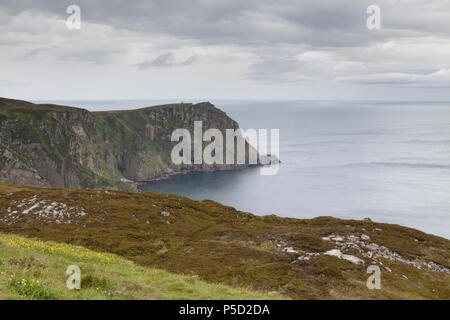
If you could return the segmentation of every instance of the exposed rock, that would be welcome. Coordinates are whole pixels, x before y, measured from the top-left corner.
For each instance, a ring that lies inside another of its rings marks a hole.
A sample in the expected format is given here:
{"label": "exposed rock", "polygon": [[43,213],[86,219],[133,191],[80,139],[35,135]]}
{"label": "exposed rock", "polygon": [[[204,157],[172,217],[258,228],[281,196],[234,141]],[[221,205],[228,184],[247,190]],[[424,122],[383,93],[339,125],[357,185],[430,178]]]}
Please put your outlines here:
{"label": "exposed rock", "polygon": [[[414,267],[418,269],[426,269],[439,272],[450,273],[450,269],[444,266],[438,264],[432,261],[423,261],[419,256],[412,260],[401,256],[401,255],[386,247],[372,242],[370,243],[366,241],[370,239],[370,237],[366,235],[362,235],[360,241],[360,238],[354,235],[345,236],[345,242],[336,241],[336,245],[340,247],[340,250],[345,252],[348,250],[358,251],[362,257],[372,259],[373,262],[382,263],[376,260],[381,258],[389,260],[400,262]],[[337,236],[328,236],[332,239]]]}
{"label": "exposed rock", "polygon": [[161,215],[165,217],[169,217],[171,215],[170,212],[166,211],[161,211]]}
{"label": "exposed rock", "polygon": [[[355,264],[363,264],[366,262],[362,259],[369,259],[370,263],[384,265],[380,259],[385,259],[406,264],[418,269],[425,269],[438,272],[450,273],[450,269],[445,266],[440,265],[432,261],[425,261],[421,258],[417,257],[413,260],[403,257],[392,250],[386,247],[373,242],[367,242],[371,238],[364,234],[359,237],[355,235],[340,236],[332,234],[321,238],[324,241],[333,241],[339,248],[334,249],[321,253],[310,253],[300,250],[288,245],[286,241],[280,240],[279,239],[275,246],[283,252],[299,255],[296,260],[301,261],[310,260],[312,257],[322,255],[320,254],[335,256],[341,259],[347,260]],[[349,251],[358,253],[358,256],[347,254]],[[385,267],[386,271],[392,272],[391,268]]]}
{"label": "exposed rock", "polygon": [[35,220],[51,224],[53,223],[70,225],[71,224],[78,224],[77,219],[87,215],[83,208],[69,206],[64,203],[45,200],[39,200],[36,195],[32,197],[23,199],[19,202],[14,200],[10,202],[10,205],[7,209],[7,214],[0,217],[0,221],[9,225],[22,222],[27,219],[27,216],[32,215]]}
{"label": "exposed rock", "polygon": [[214,127],[223,132],[227,129],[237,130],[240,126],[222,111],[207,102],[195,104],[184,103],[150,107],[136,110],[107,112],[90,112],[86,110],[71,107],[33,104],[24,101],[0,98],[0,181],[19,185],[63,187],[68,188],[94,188],[133,191],[137,191],[137,183],[164,178],[170,175],[193,172],[207,172],[219,170],[230,170],[247,168],[248,164],[234,165],[222,165],[192,164],[174,165],[171,160],[171,152],[174,145],[179,142],[170,142],[173,130],[183,128],[193,132],[194,121],[203,121],[203,131]]}
{"label": "exposed rock", "polygon": [[289,253],[299,253],[291,247],[285,247],[283,250],[284,252]]}
{"label": "exposed rock", "polygon": [[352,255],[344,254],[338,249],[333,249],[328,251],[327,251],[323,254],[326,255],[335,256],[335,257],[349,261],[355,264],[364,264],[365,262],[361,259],[357,257]]}

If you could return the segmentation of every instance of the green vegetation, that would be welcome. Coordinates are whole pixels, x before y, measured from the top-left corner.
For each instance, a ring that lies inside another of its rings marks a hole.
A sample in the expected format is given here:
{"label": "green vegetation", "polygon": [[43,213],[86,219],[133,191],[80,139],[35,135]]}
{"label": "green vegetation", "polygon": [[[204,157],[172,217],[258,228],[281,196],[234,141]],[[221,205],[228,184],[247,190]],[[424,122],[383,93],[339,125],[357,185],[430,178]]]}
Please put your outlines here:
{"label": "green vegetation", "polygon": [[[136,110],[108,112],[91,112],[81,109],[51,105],[38,105],[23,101],[0,98],[0,180],[33,187],[21,187],[0,183],[0,232],[7,235],[0,236],[0,267],[8,275],[0,279],[0,298],[66,299],[75,298],[146,298],[240,298],[253,297],[282,296],[298,299],[450,299],[450,241],[409,228],[369,221],[343,220],[330,217],[311,219],[288,219],[273,215],[260,217],[209,201],[197,201],[172,195],[93,190],[71,190],[62,188],[84,189],[95,188],[136,191],[137,185],[128,180],[145,181],[176,173],[215,170],[213,166],[175,166],[170,161],[171,146],[170,135],[173,128],[182,127],[191,130],[195,120],[202,120],[206,128],[238,128],[237,123],[209,103],[164,105]],[[64,289],[64,268],[73,263],[84,269],[83,289],[76,292]],[[370,290],[366,288],[367,266],[373,263],[382,269],[382,290]],[[40,240],[15,239],[18,246],[11,245],[12,234],[35,238]],[[50,186],[61,189],[34,188]],[[92,253],[88,250],[110,254]],[[328,255],[331,249],[335,256]],[[232,166],[227,169],[243,168]]]}
{"label": "green vegetation", "polygon": [[[206,165],[198,166],[176,166],[171,161],[170,155],[174,143],[169,140],[174,128],[192,129],[195,120],[202,120],[206,128],[216,128],[223,130],[237,127],[237,123],[210,103],[188,104],[176,104],[152,107],[135,110],[111,112],[91,112],[77,108],[51,105],[38,105],[23,101],[0,98],[0,156],[4,158],[0,164],[0,180],[20,185],[64,187],[77,189],[96,188],[130,191],[137,191],[137,184],[129,181],[147,181],[171,174],[193,171],[211,171],[216,167]],[[240,166],[231,166],[227,169],[236,169]]]}
{"label": "green vegetation", "polygon": [[[370,221],[344,220],[328,217],[312,219],[294,219],[271,216],[260,217],[211,201],[195,201],[181,196],[150,193],[130,193],[114,191],[53,189],[21,187],[0,183],[0,232],[18,235],[84,247],[95,251],[115,254],[146,268],[162,269],[174,274],[180,274],[211,283],[247,288],[260,292],[274,292],[296,299],[450,299],[450,267],[449,240],[397,225],[383,224]],[[372,263],[382,268],[382,290],[370,290],[366,288],[367,268]],[[117,281],[111,286],[104,269],[98,269],[86,283],[98,283],[107,288],[120,287]],[[356,264],[323,253],[338,248],[347,254],[363,259],[364,264]],[[346,240],[354,237],[360,240],[359,247],[349,246],[346,250],[335,241],[324,240],[334,234]],[[62,203],[66,205],[62,218],[51,215],[48,219],[43,216],[51,203]],[[378,245],[385,252],[384,257],[368,256],[368,247],[362,247],[361,243],[368,246]],[[38,204],[25,215],[21,212]],[[85,215],[68,214],[84,211]],[[184,284],[177,287],[182,291]],[[363,236],[371,240],[361,240]],[[91,263],[101,268],[101,264]]]}
{"label": "green vegetation", "polygon": [[[195,276],[188,276],[178,275],[161,270],[141,267],[116,255],[94,252],[81,247],[29,239],[11,235],[0,234],[0,299],[132,299],[279,299],[283,297],[278,294],[270,294],[222,285],[212,284],[200,280]],[[69,265],[78,265],[81,270],[81,290],[69,290],[66,286],[67,275],[66,270]]]}

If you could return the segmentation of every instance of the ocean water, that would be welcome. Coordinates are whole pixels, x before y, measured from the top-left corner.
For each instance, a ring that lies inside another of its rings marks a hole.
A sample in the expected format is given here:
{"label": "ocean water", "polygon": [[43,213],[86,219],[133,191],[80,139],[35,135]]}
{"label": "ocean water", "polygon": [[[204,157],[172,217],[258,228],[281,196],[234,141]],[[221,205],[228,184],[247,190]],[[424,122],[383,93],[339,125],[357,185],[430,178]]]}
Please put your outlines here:
{"label": "ocean water", "polygon": [[[240,171],[197,174],[179,176],[166,180],[150,183],[143,188],[148,191],[177,194],[200,200],[209,199],[246,211],[261,215],[274,214],[287,217],[306,218],[321,216],[332,216],[341,218],[362,219],[368,217],[375,221],[405,225],[450,239],[450,102],[434,103],[299,101],[211,101],[239,123],[242,129],[254,128],[280,129],[280,157],[282,161],[278,175],[264,177],[257,168]],[[83,107],[91,110],[112,109],[121,109],[129,107],[142,107],[159,103],[164,101],[103,101],[67,102],[61,103]]]}

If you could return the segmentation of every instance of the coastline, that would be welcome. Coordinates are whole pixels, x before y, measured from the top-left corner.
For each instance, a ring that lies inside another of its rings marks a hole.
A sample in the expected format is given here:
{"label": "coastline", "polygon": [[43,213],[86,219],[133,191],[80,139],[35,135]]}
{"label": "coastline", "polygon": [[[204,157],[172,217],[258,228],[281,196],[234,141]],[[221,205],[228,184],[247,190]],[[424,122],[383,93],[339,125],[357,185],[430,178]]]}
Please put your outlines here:
{"label": "coastline", "polygon": [[138,193],[146,192],[142,190],[141,191],[141,187],[147,184],[156,183],[159,181],[163,181],[171,179],[176,177],[183,176],[187,176],[197,174],[203,174],[219,172],[230,171],[242,171],[248,169],[257,168],[263,166],[260,164],[256,164],[254,165],[245,165],[245,167],[239,168],[234,167],[232,168],[218,169],[203,171],[205,170],[189,170],[177,172],[168,173],[154,178],[154,179],[147,180],[133,181],[133,185],[134,183],[138,189]]}

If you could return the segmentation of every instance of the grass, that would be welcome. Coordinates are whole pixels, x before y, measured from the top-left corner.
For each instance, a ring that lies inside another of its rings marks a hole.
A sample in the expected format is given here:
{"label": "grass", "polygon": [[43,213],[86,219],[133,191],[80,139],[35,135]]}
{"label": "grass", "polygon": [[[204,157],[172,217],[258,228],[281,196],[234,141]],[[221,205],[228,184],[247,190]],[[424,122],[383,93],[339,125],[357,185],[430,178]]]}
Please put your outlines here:
{"label": "grass", "polygon": [[[39,300],[54,299],[183,299],[276,299],[284,298],[279,294],[271,294],[259,292],[201,281],[198,277],[173,274],[166,271],[138,266],[131,262],[112,254],[96,252],[81,247],[47,241],[46,242],[35,239],[29,239],[13,235],[0,234],[0,296],[4,299],[35,299]],[[66,286],[67,275],[66,270],[69,265],[76,265],[80,267],[82,277],[80,290],[69,290]]]}
{"label": "grass", "polygon": [[[297,299],[450,299],[450,274],[419,269],[401,262],[379,259],[379,263],[393,270],[382,274],[382,290],[368,290],[366,286],[367,275],[366,267],[375,262],[365,256],[366,266],[356,264],[320,253],[336,248],[335,244],[321,238],[331,234],[343,236],[366,234],[375,243],[386,247],[409,260],[422,260],[450,268],[450,241],[446,239],[401,226],[368,221],[346,220],[329,217],[310,219],[281,218],[276,216],[259,217],[212,201],[196,201],[181,196],[150,193],[130,193],[114,191],[53,189],[22,187],[0,183],[0,228],[0,232],[50,241],[84,247],[95,252],[109,252],[144,267],[166,270],[172,274],[193,276],[202,281],[236,287],[241,287],[260,292],[276,291],[285,296]],[[72,224],[60,224],[40,220],[33,214],[19,215],[12,223],[2,223],[1,220],[8,216],[8,210],[22,212],[17,203],[33,197],[50,202],[66,203],[68,207],[80,207],[87,213],[84,217],[72,218]],[[282,251],[277,245],[281,242],[298,250],[321,254],[307,261],[296,261],[296,256]],[[103,283],[102,271],[95,274],[87,283]],[[163,210],[171,213],[168,217],[162,215]],[[62,254],[58,248],[54,246],[55,254]],[[33,251],[44,250],[35,245]],[[175,286],[182,291],[183,285]],[[82,255],[84,251],[75,252]]]}

